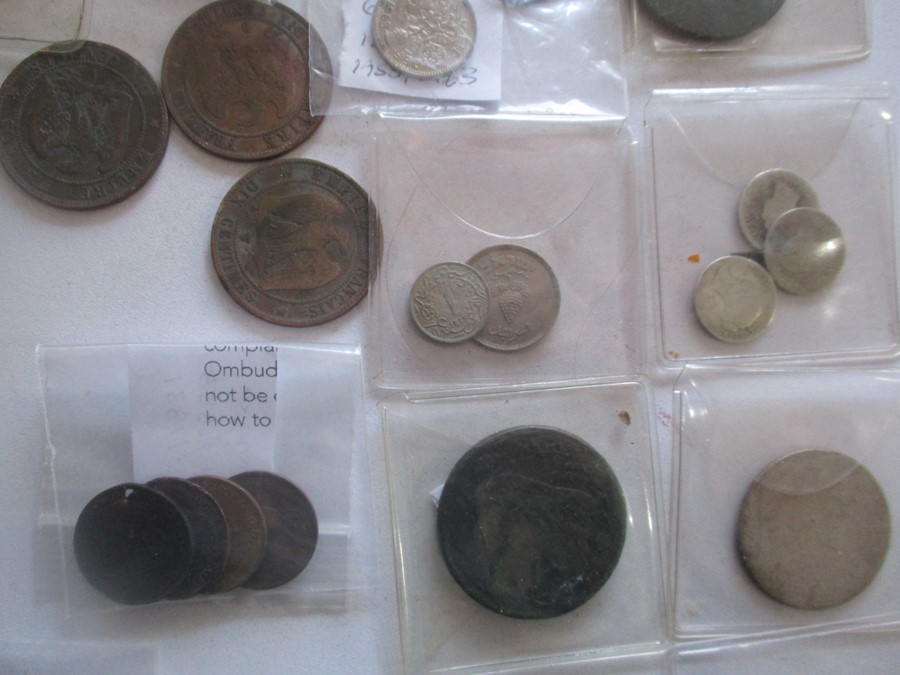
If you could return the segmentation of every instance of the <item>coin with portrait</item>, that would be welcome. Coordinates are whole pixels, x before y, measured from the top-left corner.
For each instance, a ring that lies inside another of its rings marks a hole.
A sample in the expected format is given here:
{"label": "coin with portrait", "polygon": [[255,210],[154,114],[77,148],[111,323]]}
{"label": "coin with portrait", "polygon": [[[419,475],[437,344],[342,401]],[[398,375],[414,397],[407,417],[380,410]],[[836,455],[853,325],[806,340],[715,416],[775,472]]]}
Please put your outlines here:
{"label": "coin with portrait", "polygon": [[734,255],[717,259],[710,264],[701,275],[695,287],[693,300],[695,313],[699,321],[709,334],[722,341],[732,343],[745,343],[758,337],[770,326],[775,313],[777,292],[774,281],[765,268],[749,258]]}

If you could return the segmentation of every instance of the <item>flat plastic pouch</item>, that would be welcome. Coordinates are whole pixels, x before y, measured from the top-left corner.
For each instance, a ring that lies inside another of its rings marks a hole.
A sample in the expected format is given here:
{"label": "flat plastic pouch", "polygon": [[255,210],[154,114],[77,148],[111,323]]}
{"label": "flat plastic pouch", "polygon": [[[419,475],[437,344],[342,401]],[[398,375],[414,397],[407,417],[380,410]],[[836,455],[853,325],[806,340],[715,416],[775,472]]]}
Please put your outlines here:
{"label": "flat plastic pouch", "polygon": [[157,672],[157,656],[155,648],[146,646],[122,646],[105,643],[101,644],[62,642],[0,642],[0,671],[9,675],[56,675],[62,672],[72,675],[93,675],[97,673],[145,675],[152,675]]}
{"label": "flat plastic pouch", "polygon": [[0,0],[0,16],[4,17],[0,25],[0,40],[21,40],[51,43],[86,38],[90,24],[92,0]]}

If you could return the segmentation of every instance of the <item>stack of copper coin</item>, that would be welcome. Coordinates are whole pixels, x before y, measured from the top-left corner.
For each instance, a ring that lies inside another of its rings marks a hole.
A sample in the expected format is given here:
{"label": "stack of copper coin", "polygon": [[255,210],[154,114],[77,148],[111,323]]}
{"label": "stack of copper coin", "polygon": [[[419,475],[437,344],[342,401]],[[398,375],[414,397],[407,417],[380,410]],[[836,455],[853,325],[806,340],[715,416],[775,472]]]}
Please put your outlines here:
{"label": "stack of copper coin", "polygon": [[318,526],[314,508],[301,489],[280,475],[252,470],[227,479],[215,476],[198,476],[187,479],[161,477],[145,483],[122,483],[97,494],[83,509],[75,526],[74,551],[78,567],[89,584],[112,600],[126,604],[146,604],[165,599],[187,598],[202,593],[220,593],[240,587],[257,590],[275,588],[292,580],[306,568],[317,546]]}

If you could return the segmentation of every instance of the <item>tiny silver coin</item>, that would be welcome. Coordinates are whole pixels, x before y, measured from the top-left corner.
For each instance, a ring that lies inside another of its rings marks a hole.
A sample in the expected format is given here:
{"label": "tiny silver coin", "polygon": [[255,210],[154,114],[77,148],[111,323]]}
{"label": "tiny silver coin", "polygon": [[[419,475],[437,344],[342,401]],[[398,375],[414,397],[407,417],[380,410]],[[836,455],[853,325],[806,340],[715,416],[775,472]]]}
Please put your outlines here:
{"label": "tiny silver coin", "polygon": [[435,265],[424,271],[413,284],[410,293],[410,312],[414,322],[421,332],[435,341],[446,343],[457,343],[471,339],[483,329],[487,320],[490,298],[486,282],[477,270],[462,263],[448,262]]}
{"label": "tiny silver coin", "polygon": [[786,0],[639,0],[640,4],[648,15],[665,28],[692,38],[707,40],[725,40],[737,38],[756,30],[772,19]]}
{"label": "tiny silver coin", "polygon": [[714,337],[727,343],[744,343],[756,338],[766,330],[774,318],[777,291],[772,278],[762,266],[747,257],[733,255],[716,259],[705,269],[698,281],[694,293],[694,309],[699,322]]}
{"label": "tiny silver coin", "polygon": [[777,285],[787,292],[798,295],[809,295],[822,290],[831,284],[841,271],[846,255],[846,247],[841,228],[826,214],[813,208],[796,208],[782,215],[773,225],[767,234],[763,249],[766,267]]}
{"label": "tiny silver coin", "polygon": [[868,470],[849,457],[837,452],[821,450],[807,450],[786,456],[770,465],[759,474],[746,492],[741,505],[737,528],[738,550],[743,566],[759,588],[769,596],[786,605],[806,610],[827,609],[845,603],[862,592],[877,575],[886,555],[890,539],[890,516],[888,504],[877,482]]}
{"label": "tiny silver coin", "polygon": [[399,72],[418,78],[438,77],[448,74],[465,62],[474,50],[477,29],[475,13],[467,0],[378,0],[373,13],[372,28],[375,46],[387,62]]}
{"label": "tiny silver coin", "polygon": [[804,207],[819,208],[818,198],[814,190],[808,182],[796,173],[785,169],[771,169],[756,175],[745,187],[739,199],[738,212],[739,225],[748,242],[757,249],[762,250],[767,232],[778,218],[786,212],[795,208]]}

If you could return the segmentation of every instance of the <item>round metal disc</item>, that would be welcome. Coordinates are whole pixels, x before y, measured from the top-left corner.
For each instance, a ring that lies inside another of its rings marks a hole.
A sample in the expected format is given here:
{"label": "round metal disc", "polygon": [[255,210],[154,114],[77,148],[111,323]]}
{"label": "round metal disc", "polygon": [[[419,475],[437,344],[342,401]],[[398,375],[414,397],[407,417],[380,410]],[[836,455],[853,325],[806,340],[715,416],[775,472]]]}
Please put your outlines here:
{"label": "round metal disc", "polygon": [[846,254],[846,248],[841,228],[826,214],[813,208],[798,208],[787,212],[777,219],[766,236],[763,251],[767,269],[778,286],[787,292],[798,295],[809,295],[820,291],[831,285],[842,269]]}
{"label": "round metal disc", "polygon": [[480,332],[486,324],[490,300],[489,292],[486,282],[477,270],[465,264],[450,262],[435,265],[424,271],[413,284],[410,293],[410,312],[415,324],[423,334],[436,341],[446,343],[456,343],[469,340]]}
{"label": "round metal disc", "polygon": [[463,590],[481,605],[504,616],[527,619],[550,618],[570,612],[592,598],[612,575],[623,549],[627,524],[627,508],[619,482],[605,459],[581,439],[556,429],[540,427],[519,427],[503,431],[480,441],[457,462],[447,479],[440,497],[437,520],[439,545],[448,570]]}
{"label": "round metal disc", "polygon": [[189,522],[174,501],[158,490],[135,483],[124,483],[105,490],[92,499],[80,513],[74,532],[74,553],[78,567],[89,584],[112,600],[127,604],[145,604],[164,599],[179,586],[188,574],[193,543]]}
{"label": "round metal disc", "polygon": [[639,0],[640,5],[649,16],[664,27],[692,38],[715,40],[725,40],[741,37],[759,28],[773,18],[786,0]]}
{"label": "round metal disc", "polygon": [[886,555],[890,539],[890,513],[885,497],[873,476],[852,458],[833,451],[809,450],[789,455],[767,467],[752,483],[742,501],[737,530],[739,555],[746,570],[760,589],[779,602],[792,607],[808,610],[828,609],[846,602],[860,594],[876,576]]}
{"label": "round metal disc", "polygon": [[742,256],[726,256],[712,262],[704,271],[698,281],[694,293],[694,309],[699,322],[714,337],[727,343],[743,343],[755,339],[767,329],[774,317],[777,293],[775,285],[767,270],[754,261]]}
{"label": "round metal disc", "polygon": [[789,210],[800,207],[819,208],[819,202],[816,193],[806,180],[795,173],[785,169],[771,169],[756,175],[745,187],[740,197],[738,208],[738,218],[741,229],[749,243],[759,250],[762,250],[767,232],[778,218]]}

